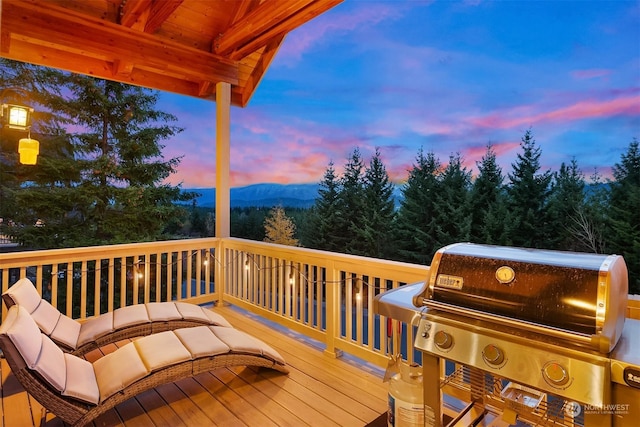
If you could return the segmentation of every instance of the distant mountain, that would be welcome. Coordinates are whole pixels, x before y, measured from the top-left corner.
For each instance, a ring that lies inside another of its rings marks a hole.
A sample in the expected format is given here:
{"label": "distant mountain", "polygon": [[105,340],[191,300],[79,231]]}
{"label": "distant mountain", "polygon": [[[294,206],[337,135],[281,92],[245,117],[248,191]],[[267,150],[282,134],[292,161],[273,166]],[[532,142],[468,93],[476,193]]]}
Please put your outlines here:
{"label": "distant mountain", "polygon": [[[320,188],[320,184],[286,184],[263,183],[240,187],[230,189],[231,207],[268,207],[279,206],[297,208],[309,208],[314,205]],[[191,188],[183,190],[201,194],[196,199],[198,207],[215,208],[215,188]],[[596,190],[609,189],[610,183],[601,183],[597,184],[586,184],[585,189],[585,194],[590,197]],[[396,185],[393,192],[393,196],[396,208],[398,208],[402,199],[401,185]]]}
{"label": "distant mountain", "polygon": [[[240,187],[230,188],[231,207],[268,207],[279,206],[297,208],[309,208],[314,205],[316,199],[320,188],[320,184],[286,184],[263,183]],[[197,206],[207,208],[215,208],[215,196],[216,192],[215,188],[189,188],[184,190],[198,193],[200,196],[196,198]],[[397,208],[402,197],[400,187],[396,186],[393,195]]]}
{"label": "distant mountain", "polygon": [[[303,208],[310,208],[314,204],[318,194],[319,184],[286,184],[263,183],[240,187],[230,188],[231,207],[270,207],[277,206]],[[215,202],[216,188],[191,188],[184,190],[198,193],[201,195],[196,199],[198,207],[206,207],[211,208],[215,207]]]}

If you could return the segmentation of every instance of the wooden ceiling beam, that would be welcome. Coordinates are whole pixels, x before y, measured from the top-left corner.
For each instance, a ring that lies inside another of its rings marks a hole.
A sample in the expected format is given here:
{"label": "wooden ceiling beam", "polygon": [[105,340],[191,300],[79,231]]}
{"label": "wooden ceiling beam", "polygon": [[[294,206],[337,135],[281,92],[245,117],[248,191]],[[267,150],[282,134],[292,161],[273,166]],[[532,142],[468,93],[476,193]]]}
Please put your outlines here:
{"label": "wooden ceiling beam", "polygon": [[269,66],[271,62],[274,58],[286,36],[282,35],[274,39],[268,43],[253,70],[244,87],[242,99],[240,101],[240,105],[244,107],[247,105]]}
{"label": "wooden ceiling beam", "polygon": [[122,6],[119,23],[123,26],[149,33],[155,32],[170,15],[182,4],[184,0],[127,0]]}
{"label": "wooden ceiling beam", "polygon": [[144,25],[146,24],[146,19],[152,4],[152,0],[127,0],[121,5],[120,18],[120,24],[126,27],[139,29],[140,30],[144,29]]}
{"label": "wooden ceiling beam", "polygon": [[286,1],[272,0],[266,0],[237,21],[217,39],[214,45],[214,51],[218,54],[233,59],[238,60],[266,45],[273,39],[289,32],[338,4],[344,0],[290,0]]}
{"label": "wooden ceiling beam", "polygon": [[162,73],[194,82],[209,81],[214,83],[222,81],[234,85],[238,85],[238,65],[236,61],[232,61],[214,54],[167,41],[159,41],[151,35],[98,19],[93,19],[86,16],[77,16],[68,10],[60,9],[50,4],[36,4],[29,2],[13,1],[3,2],[2,17],[3,37],[10,37],[8,52],[4,52],[5,47],[3,42],[3,56],[14,59],[20,55],[11,46],[14,39],[76,55],[76,61],[72,62],[63,59],[56,61],[61,55],[56,55],[52,58],[45,55],[39,55],[40,65],[80,72],[86,68],[80,63],[91,58],[105,61],[105,68],[131,73],[137,66],[156,73]]}
{"label": "wooden ceiling beam", "polygon": [[82,57],[81,53],[70,53],[18,41],[15,41],[15,54],[6,57],[19,61],[40,65],[49,66],[50,60],[61,65],[55,68],[63,70],[109,80],[113,80],[128,84],[196,97],[200,97],[200,87],[198,83],[189,81],[169,75],[138,68],[127,74],[113,75],[112,66],[104,61],[99,59]]}
{"label": "wooden ceiling beam", "polygon": [[146,24],[144,30],[147,33],[153,33],[159,28],[166,19],[168,19],[183,2],[183,0],[155,0],[151,7],[150,13]]}

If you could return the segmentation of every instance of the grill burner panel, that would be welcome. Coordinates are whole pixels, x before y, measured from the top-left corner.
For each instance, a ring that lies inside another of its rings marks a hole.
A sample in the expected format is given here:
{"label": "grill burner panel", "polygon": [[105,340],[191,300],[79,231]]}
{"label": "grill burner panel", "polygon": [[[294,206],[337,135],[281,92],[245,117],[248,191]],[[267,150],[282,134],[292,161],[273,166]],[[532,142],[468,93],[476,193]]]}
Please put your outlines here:
{"label": "grill burner panel", "polygon": [[[463,318],[429,310],[421,316],[414,346],[423,352],[468,366],[475,367],[496,376],[508,379],[567,399],[600,406],[609,400],[609,359],[596,352],[588,352],[537,340],[534,334],[515,336],[508,329],[497,326],[491,330],[468,323]],[[444,341],[437,339],[443,335],[448,335],[450,345],[443,345]]]}
{"label": "grill burner panel", "polygon": [[603,353],[609,353],[615,345],[623,329],[628,289],[626,266],[622,257],[614,255],[603,255],[469,244],[464,243],[447,246],[437,252],[430,267],[430,275],[422,290],[414,299],[414,304],[418,307],[426,306],[465,315],[474,318],[482,318],[539,333],[560,337],[581,345],[586,345]]}

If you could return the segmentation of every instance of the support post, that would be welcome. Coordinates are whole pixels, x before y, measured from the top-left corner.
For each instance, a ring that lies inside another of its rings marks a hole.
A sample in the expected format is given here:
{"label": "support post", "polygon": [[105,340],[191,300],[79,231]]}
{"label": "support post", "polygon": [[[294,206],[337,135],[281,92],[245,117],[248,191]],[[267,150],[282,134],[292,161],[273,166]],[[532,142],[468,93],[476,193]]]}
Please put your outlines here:
{"label": "support post", "polygon": [[215,282],[216,304],[222,304],[226,281],[224,268],[226,264],[223,240],[230,237],[230,122],[231,88],[229,83],[221,82],[216,84],[216,192],[215,223],[215,235],[218,239],[216,250]]}

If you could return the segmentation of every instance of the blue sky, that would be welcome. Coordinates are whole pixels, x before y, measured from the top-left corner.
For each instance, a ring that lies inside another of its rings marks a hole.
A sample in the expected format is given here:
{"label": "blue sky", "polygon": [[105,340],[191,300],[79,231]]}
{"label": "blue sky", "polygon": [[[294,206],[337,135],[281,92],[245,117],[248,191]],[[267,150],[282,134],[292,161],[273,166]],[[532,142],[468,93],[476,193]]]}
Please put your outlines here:
{"label": "blue sky", "polygon": [[[404,182],[420,148],[433,152],[445,164],[451,154],[460,153],[466,166],[473,172],[491,142],[504,175],[511,171],[524,132],[529,128],[542,152],[541,169],[555,171],[575,157],[587,180],[595,170],[606,177],[634,138],[640,139],[640,1],[486,1],[348,0],[288,35],[248,106],[231,110],[231,170],[233,187],[259,183],[314,183],[320,181],[331,160],[339,173],[351,152],[358,147],[367,163],[377,146],[393,182]],[[176,115],[185,131],[165,142],[165,157],[183,156],[178,172],[168,181],[186,188],[215,187],[215,103],[163,93],[158,107]]]}

